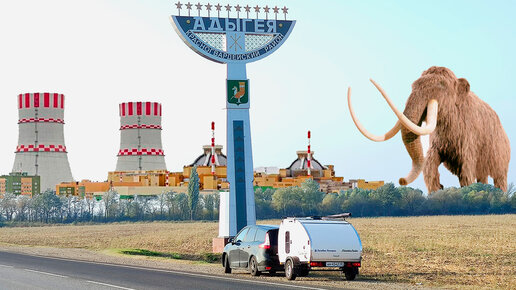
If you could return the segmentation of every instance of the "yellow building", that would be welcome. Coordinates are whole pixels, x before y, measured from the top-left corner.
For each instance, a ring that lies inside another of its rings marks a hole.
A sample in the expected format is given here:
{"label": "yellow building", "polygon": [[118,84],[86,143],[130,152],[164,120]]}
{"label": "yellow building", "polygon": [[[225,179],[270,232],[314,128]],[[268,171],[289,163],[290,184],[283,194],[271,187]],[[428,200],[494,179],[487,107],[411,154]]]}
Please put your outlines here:
{"label": "yellow building", "polygon": [[374,190],[384,185],[384,181],[366,181],[362,179],[357,179],[359,180],[350,180],[350,182],[356,183],[356,186],[353,186],[363,189],[369,189]]}
{"label": "yellow building", "polygon": [[[223,190],[229,189],[229,184],[227,180],[227,157],[222,152],[223,145],[215,145],[213,149],[214,153],[212,155],[212,147],[206,144],[203,148],[203,154],[196,158],[193,163],[183,168],[183,183],[179,186],[187,186],[193,166],[197,166],[197,172],[199,176],[200,189],[203,193],[216,192]],[[212,172],[213,168],[215,172]]]}
{"label": "yellow building", "polygon": [[313,150],[310,154],[310,171],[308,168],[308,151],[296,151],[298,158],[292,162],[289,167],[278,170],[278,173],[254,172],[254,181],[253,183],[255,187],[284,188],[284,187],[299,186],[306,180],[311,178],[318,182],[320,186],[320,190],[325,193],[338,192],[342,190],[348,190],[357,187],[367,189],[375,189],[383,185],[384,181],[374,181],[368,182],[362,179],[352,180],[348,182],[344,182],[344,178],[335,176],[334,165],[323,165],[317,160],[313,158]]}
{"label": "yellow building", "polygon": [[[203,147],[203,154],[198,157],[189,166],[184,166],[182,172],[171,172],[164,170],[134,171],[116,171],[108,172],[108,179],[104,182],[94,182],[87,180],[76,182],[61,183],[55,187],[58,195],[75,195],[83,197],[95,197],[99,200],[103,194],[111,189],[117,191],[121,198],[131,198],[136,195],[146,195],[153,196],[172,191],[178,193],[186,193],[193,166],[197,166],[197,171],[199,178],[200,193],[204,194],[215,193],[229,189],[229,184],[227,180],[227,158],[222,152],[222,145],[217,145],[213,148],[208,145]],[[254,187],[279,188],[298,186],[311,177],[319,183],[321,191],[328,193],[355,188],[375,189],[383,185],[384,181],[367,181],[360,179],[344,182],[344,178],[335,176],[334,165],[325,165],[314,159],[312,151],[310,156],[311,164],[309,177],[307,164],[308,156],[307,151],[297,151],[298,158],[293,161],[289,167],[271,172],[254,171]]]}

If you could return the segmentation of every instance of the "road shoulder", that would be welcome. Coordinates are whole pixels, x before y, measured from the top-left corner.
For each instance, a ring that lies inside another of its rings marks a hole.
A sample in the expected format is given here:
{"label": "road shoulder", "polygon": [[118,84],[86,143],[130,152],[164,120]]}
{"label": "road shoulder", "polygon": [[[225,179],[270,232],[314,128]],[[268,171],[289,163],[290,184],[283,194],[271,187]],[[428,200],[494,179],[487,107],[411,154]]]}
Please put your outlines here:
{"label": "road shoulder", "polygon": [[[139,256],[127,256],[120,254],[113,250],[96,251],[87,249],[53,248],[45,247],[31,247],[4,245],[0,245],[0,251],[47,257],[68,260],[75,260],[89,262],[102,263],[156,269],[207,274],[207,275],[227,277],[228,275],[223,273],[223,269],[221,265],[202,262],[162,258]],[[234,271],[231,277],[239,279],[266,281],[280,283],[291,283],[294,285],[330,288],[353,289],[429,289],[420,285],[416,285],[360,280],[350,282],[346,281],[339,275],[324,273],[311,273],[309,277],[300,278],[290,282],[287,282],[281,273],[274,277],[263,275],[259,277],[252,277],[245,271]]]}

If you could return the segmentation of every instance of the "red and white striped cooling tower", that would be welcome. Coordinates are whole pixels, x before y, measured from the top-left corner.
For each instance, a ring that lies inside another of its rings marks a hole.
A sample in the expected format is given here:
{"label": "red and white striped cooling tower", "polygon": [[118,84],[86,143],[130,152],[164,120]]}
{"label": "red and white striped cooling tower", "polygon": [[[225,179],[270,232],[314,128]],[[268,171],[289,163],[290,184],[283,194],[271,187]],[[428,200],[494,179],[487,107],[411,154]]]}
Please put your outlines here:
{"label": "red and white striped cooling tower", "polygon": [[40,175],[41,189],[43,191],[47,189],[55,190],[55,185],[64,182],[69,182],[73,180],[71,171],[67,156],[67,152],[64,140],[64,95],[55,93],[27,93],[18,95],[19,125],[19,132],[18,145],[16,149],[16,155],[13,167],[13,172],[26,172],[30,175]]}
{"label": "red and white striped cooling tower", "polygon": [[164,152],[162,148],[161,133],[162,128],[161,123],[162,107],[160,103],[154,102],[129,102],[120,104],[120,136],[121,138],[116,171],[153,170],[166,170],[166,166],[164,156]]}

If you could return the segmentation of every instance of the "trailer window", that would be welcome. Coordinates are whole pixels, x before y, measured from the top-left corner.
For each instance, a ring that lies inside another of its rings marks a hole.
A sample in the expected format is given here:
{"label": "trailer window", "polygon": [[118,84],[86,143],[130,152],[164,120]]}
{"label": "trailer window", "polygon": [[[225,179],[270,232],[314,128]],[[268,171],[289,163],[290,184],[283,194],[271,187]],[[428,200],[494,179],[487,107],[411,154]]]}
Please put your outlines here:
{"label": "trailer window", "polygon": [[290,233],[291,232],[287,231],[285,233],[285,251],[287,254],[290,253]]}

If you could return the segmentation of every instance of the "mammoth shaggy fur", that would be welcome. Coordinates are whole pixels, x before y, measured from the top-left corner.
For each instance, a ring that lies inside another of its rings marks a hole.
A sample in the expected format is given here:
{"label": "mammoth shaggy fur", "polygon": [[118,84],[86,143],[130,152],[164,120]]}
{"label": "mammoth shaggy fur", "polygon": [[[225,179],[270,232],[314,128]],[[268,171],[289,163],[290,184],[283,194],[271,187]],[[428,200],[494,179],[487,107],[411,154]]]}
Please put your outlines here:
{"label": "mammoth shaggy fur", "polygon": [[[438,168],[441,163],[451,172],[458,177],[461,186],[466,186],[476,182],[487,183],[489,175],[493,178],[495,186],[505,191],[507,190],[507,178],[510,155],[510,146],[508,138],[495,111],[470,90],[470,85],[466,79],[457,77],[449,68],[434,66],[423,72],[420,78],[412,84],[412,91],[406,103],[403,115],[416,125],[421,127],[431,109],[430,104],[437,102],[438,106],[435,125],[435,129],[428,131],[430,144],[426,156],[424,156],[421,141],[421,137],[403,123],[402,118],[398,115],[402,138],[404,144],[413,162],[413,169],[407,178],[400,178],[400,184],[405,185],[411,182],[422,172],[429,193],[442,189]],[[348,102],[353,119],[361,132],[365,135],[360,123],[356,121],[351,106],[349,89],[348,94]],[[376,141],[385,141],[396,134],[396,126],[382,139],[370,139]],[[382,93],[388,102],[390,101],[381,88],[373,82]],[[435,111],[428,115],[435,116]]]}
{"label": "mammoth shaggy fur", "polygon": [[[458,177],[461,186],[467,186],[475,182],[488,183],[488,175],[493,178],[495,186],[506,191],[508,168],[510,157],[510,146],[508,138],[495,111],[470,90],[470,85],[466,79],[456,77],[452,71],[444,67],[432,67],[422,73],[420,78],[413,83],[412,92],[407,101],[404,113],[412,122],[419,124],[424,120],[426,104],[431,98],[435,98],[439,103],[438,115],[436,129],[430,136],[430,145],[423,166],[424,179],[430,193],[443,187],[440,185],[438,168],[441,163],[451,172]],[[402,127],[402,137],[408,151],[412,142],[419,142],[420,137]]]}

